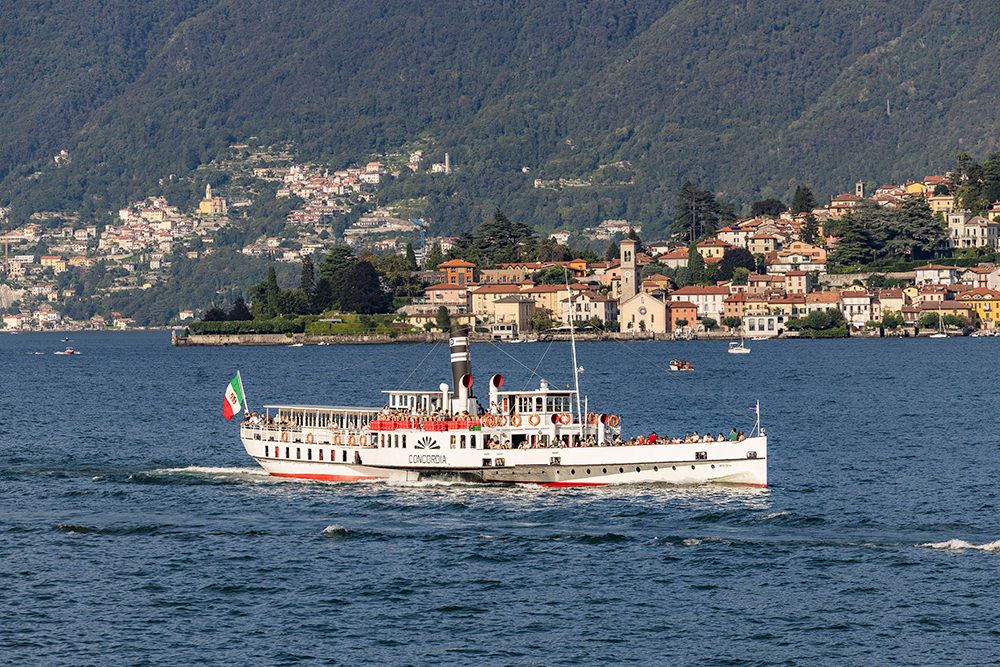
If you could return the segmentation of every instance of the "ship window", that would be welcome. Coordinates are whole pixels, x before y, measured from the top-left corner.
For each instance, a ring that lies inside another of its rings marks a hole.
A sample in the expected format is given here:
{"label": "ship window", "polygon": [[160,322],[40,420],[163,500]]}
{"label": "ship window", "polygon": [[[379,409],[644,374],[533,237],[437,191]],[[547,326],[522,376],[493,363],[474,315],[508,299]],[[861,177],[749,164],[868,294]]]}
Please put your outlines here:
{"label": "ship window", "polygon": [[607,474],[607,468],[603,468],[603,473]]}
{"label": "ship window", "polygon": [[406,448],[407,444],[406,440],[407,436],[405,434],[403,435],[402,436],[402,448]]}
{"label": "ship window", "polygon": [[312,451],[310,447],[308,450],[307,448],[307,456],[308,460],[312,460]]}
{"label": "ship window", "polygon": [[457,436],[455,435],[451,435],[450,438],[450,448],[454,449],[455,447],[456,449],[457,440]]}
{"label": "ship window", "polygon": [[575,469],[571,469],[571,474],[574,475],[575,475]]}
{"label": "ship window", "polygon": [[587,470],[586,468],[586,473],[589,475],[591,473],[591,469],[589,467]]}
{"label": "ship window", "polygon": [[658,466],[654,466],[653,468],[654,472],[657,472],[658,470]]}
{"label": "ship window", "polygon": [[265,457],[268,457],[269,455],[269,446],[266,445],[265,448]]}
{"label": "ship window", "polygon": [[624,472],[624,468],[622,467],[620,467],[619,470],[620,473],[623,473]]}
{"label": "ship window", "polygon": [[342,460],[343,462],[347,462],[347,450],[345,449],[343,450],[342,451]]}
{"label": "ship window", "polygon": [[636,468],[636,472],[641,472],[641,468],[637,466]]}
{"label": "ship window", "polygon": [[324,450],[320,449],[318,451],[318,459],[321,461],[325,460],[324,459],[323,455],[323,451]]}
{"label": "ship window", "polygon": [[[476,435],[472,434],[474,435],[470,435],[469,440],[470,444],[470,448],[474,449],[477,448]],[[405,440],[405,435],[404,438]]]}
{"label": "ship window", "polygon": [[291,448],[287,447],[285,449],[285,458],[290,458],[290,449]]}
{"label": "ship window", "polygon": [[465,450],[466,446],[466,436],[461,434],[460,439],[460,448]]}
{"label": "ship window", "polygon": [[301,459],[301,450],[300,448],[296,448],[296,459]]}

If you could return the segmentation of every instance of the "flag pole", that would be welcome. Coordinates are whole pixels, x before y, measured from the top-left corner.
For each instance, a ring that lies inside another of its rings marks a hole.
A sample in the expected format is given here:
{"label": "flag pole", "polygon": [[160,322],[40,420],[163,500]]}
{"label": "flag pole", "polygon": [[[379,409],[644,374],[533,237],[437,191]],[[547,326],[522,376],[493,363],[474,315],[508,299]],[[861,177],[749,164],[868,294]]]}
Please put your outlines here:
{"label": "flag pole", "polygon": [[237,372],[237,376],[243,398],[243,406],[244,416],[249,415],[248,401],[246,399],[246,394],[245,389],[243,385],[242,377],[239,369]]}
{"label": "flag pole", "polygon": [[756,401],[756,420],[755,429],[758,434],[760,434],[760,407],[759,398]]}

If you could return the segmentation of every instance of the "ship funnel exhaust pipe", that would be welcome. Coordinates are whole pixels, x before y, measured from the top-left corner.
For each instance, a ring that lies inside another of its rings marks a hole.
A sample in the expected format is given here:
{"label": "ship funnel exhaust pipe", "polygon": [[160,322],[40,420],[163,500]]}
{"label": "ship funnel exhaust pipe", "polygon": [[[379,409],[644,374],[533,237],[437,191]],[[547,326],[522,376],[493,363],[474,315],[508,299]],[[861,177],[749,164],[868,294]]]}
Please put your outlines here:
{"label": "ship funnel exhaust pipe", "polygon": [[449,341],[452,376],[452,397],[458,398],[464,394],[467,398],[471,393],[471,365],[469,349],[469,330],[467,326],[457,326],[452,328]]}

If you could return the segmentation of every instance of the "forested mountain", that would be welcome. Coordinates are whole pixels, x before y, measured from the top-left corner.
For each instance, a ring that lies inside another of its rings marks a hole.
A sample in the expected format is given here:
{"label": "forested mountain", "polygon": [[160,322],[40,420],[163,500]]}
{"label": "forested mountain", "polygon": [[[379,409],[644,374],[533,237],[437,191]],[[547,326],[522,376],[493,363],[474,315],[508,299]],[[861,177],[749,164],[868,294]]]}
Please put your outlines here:
{"label": "forested mountain", "polygon": [[[677,187],[688,179],[739,200],[788,195],[797,183],[808,182],[821,196],[845,189],[860,177],[871,182],[917,177],[946,169],[960,150],[981,157],[1000,148],[1000,109],[994,70],[1000,59],[1000,16],[991,0],[971,0],[960,4],[894,0],[791,3],[778,0],[605,0],[600,2],[457,0],[302,0],[289,4],[261,0],[75,1],[13,0],[6,5],[0,33],[0,201],[13,206],[12,219],[37,210],[78,209],[91,216],[153,191],[159,179],[212,160],[231,142],[255,136],[264,142],[293,141],[301,157],[343,165],[423,136],[433,147],[434,160],[449,151],[457,172],[445,179],[417,173],[390,186],[384,197],[428,196],[428,219],[447,231],[471,228],[498,205],[514,218],[549,228],[623,217],[653,224],[669,219]],[[583,187],[533,188],[534,179],[581,179]],[[70,163],[56,168],[51,157],[65,148]]]}

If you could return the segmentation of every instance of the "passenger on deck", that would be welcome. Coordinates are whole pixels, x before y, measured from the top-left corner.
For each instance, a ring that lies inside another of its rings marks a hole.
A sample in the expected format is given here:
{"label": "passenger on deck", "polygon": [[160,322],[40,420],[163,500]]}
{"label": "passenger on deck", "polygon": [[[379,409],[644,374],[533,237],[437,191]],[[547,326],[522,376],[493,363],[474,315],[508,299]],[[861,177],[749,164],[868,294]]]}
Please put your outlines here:
{"label": "passenger on deck", "polygon": [[657,444],[658,440],[658,436],[657,436],[656,432],[652,432],[648,438],[647,441],[648,444]]}
{"label": "passenger on deck", "polygon": [[738,441],[742,441],[746,439],[744,432],[740,431],[738,435]]}
{"label": "passenger on deck", "polygon": [[728,439],[730,441],[736,441],[738,438],[738,434],[737,429],[733,428],[730,433]]}
{"label": "passenger on deck", "polygon": [[716,442],[724,442],[725,438],[722,432],[718,432],[716,439]]}

